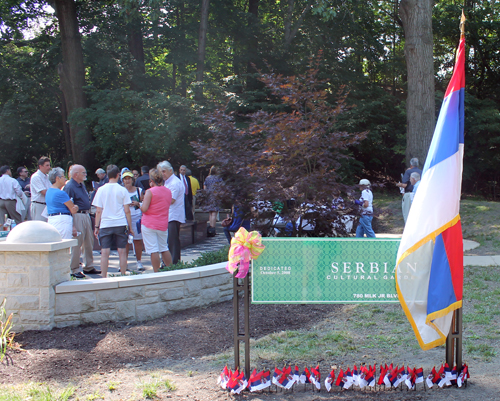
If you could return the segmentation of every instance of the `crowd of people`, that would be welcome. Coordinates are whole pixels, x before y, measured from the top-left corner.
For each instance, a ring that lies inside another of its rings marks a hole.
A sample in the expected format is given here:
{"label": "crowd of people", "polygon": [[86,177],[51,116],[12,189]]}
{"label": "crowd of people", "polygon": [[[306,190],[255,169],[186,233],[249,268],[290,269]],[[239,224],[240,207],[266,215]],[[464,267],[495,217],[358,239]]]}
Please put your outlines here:
{"label": "crowd of people", "polygon": [[[0,224],[4,225],[6,217],[18,224],[26,220],[46,221],[58,230],[62,239],[76,238],[78,242],[71,250],[71,276],[84,279],[86,274],[100,274],[106,278],[111,250],[116,248],[119,258],[120,272],[125,275],[129,251],[132,246],[136,259],[136,270],[143,271],[142,259],[143,249],[150,255],[154,271],[159,271],[162,262],[166,266],[180,262],[181,253],[180,232],[181,224],[193,219],[199,182],[183,164],[177,177],[172,166],[168,161],[161,161],[155,169],[143,165],[140,170],[120,169],[114,164],[94,171],[99,181],[92,182],[92,192],[86,191],[87,171],[84,166],[75,164],[68,169],[68,178],[61,167],[52,167],[49,157],[43,157],[38,160],[38,170],[30,177],[26,167],[17,168],[18,179],[13,178],[10,166],[1,166],[0,171]],[[93,255],[94,237],[98,240],[101,250],[100,270],[95,267]],[[92,207],[95,212],[94,222],[91,216]]]}
{"label": "crowd of people", "polygon": [[[106,278],[111,248],[118,251],[120,271],[125,274],[129,252],[132,247],[136,258],[136,270],[145,271],[142,261],[143,250],[150,254],[154,272],[158,271],[162,263],[167,265],[179,263],[181,255],[180,228],[187,221],[194,220],[197,192],[200,188],[200,183],[183,164],[176,175],[172,166],[168,161],[162,161],[153,169],[143,165],[139,171],[110,165],[105,169],[100,168],[95,171],[98,181],[92,181],[92,192],[88,192],[85,183],[87,176],[86,167],[77,164],[70,166],[67,179],[64,169],[52,166],[49,157],[40,157],[37,171],[30,177],[27,167],[22,166],[17,169],[17,178],[13,179],[11,167],[5,166],[0,167],[0,225],[4,225],[6,216],[17,224],[27,220],[46,221],[57,229],[63,239],[77,238],[78,242],[71,250],[71,275],[76,278],[84,278],[86,274],[101,274]],[[370,180],[363,179],[358,183],[362,194],[355,202],[359,207],[359,221],[356,231],[356,237],[376,237],[372,227],[373,211],[373,197]],[[213,165],[203,185],[206,196],[202,211],[209,213],[207,235],[215,235],[216,221],[221,208],[217,200],[217,194],[223,182]],[[405,223],[422,174],[417,158],[412,158],[408,169],[402,175],[402,181],[397,184],[402,194],[402,209]],[[250,229],[249,214],[242,205],[234,205],[232,216],[223,222],[224,232],[229,243],[232,234],[242,227]],[[99,271],[94,265],[93,255],[94,237],[98,239],[101,249],[101,265]],[[297,223],[304,230],[315,224],[311,218],[314,214],[306,212]],[[95,207],[95,222],[91,217],[91,207]],[[286,231],[286,224],[281,228]],[[339,206],[332,205],[333,210]]]}

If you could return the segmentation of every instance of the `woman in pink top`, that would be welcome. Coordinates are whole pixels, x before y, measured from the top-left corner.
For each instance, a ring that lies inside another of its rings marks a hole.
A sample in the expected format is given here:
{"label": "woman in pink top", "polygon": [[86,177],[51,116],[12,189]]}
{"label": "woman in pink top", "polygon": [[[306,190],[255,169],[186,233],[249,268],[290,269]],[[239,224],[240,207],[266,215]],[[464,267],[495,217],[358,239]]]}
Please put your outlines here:
{"label": "woman in pink top", "polygon": [[149,170],[150,184],[150,188],[146,191],[141,208],[142,213],[141,228],[144,243],[146,250],[151,256],[151,262],[155,273],[158,272],[160,267],[160,253],[166,266],[172,265],[172,260],[168,245],[168,222],[169,208],[171,203],[172,197],[171,191],[163,185],[164,182],[162,174],[156,169]]}

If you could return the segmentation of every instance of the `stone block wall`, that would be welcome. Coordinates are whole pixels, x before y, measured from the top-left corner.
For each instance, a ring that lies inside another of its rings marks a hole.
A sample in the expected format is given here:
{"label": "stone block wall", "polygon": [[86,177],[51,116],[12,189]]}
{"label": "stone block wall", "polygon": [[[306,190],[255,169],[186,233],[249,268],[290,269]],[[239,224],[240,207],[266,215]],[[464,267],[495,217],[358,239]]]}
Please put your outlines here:
{"label": "stone block wall", "polygon": [[54,286],[70,279],[69,266],[69,246],[73,243],[71,239],[66,242],[47,244],[25,244],[25,248],[19,244],[10,244],[2,243],[0,249],[0,302],[6,297],[6,309],[9,314],[14,312],[13,322],[15,330],[45,330],[54,328],[54,311],[56,296]]}
{"label": "stone block wall", "polygon": [[54,287],[56,292],[54,322],[56,327],[76,326],[82,324],[118,321],[139,321],[155,319],[171,313],[195,307],[206,306],[232,299],[233,292],[232,277],[225,269],[226,262],[213,265],[169,272],[114,278],[71,281],[62,283]]}
{"label": "stone block wall", "polygon": [[170,313],[195,307],[204,306],[233,299],[232,277],[225,269],[226,263],[169,272],[100,279],[93,279],[70,281],[70,247],[76,245],[76,240],[62,240],[57,242],[41,243],[9,243],[0,240],[0,303],[5,297],[7,314],[13,313],[14,331],[35,330],[49,330],[55,327],[75,326],[82,324],[118,321],[140,321],[158,318]]}

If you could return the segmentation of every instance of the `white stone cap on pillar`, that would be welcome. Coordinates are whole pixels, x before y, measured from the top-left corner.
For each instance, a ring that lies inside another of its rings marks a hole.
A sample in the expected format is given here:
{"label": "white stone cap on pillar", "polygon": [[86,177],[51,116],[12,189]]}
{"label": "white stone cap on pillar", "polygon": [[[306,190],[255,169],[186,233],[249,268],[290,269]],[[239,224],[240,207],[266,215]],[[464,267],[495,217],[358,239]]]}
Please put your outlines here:
{"label": "white stone cap on pillar", "polygon": [[9,233],[5,241],[0,242],[0,251],[18,251],[27,252],[34,251],[38,252],[43,251],[53,251],[68,248],[77,245],[78,241],[75,239],[62,239],[56,228],[46,222],[38,221],[28,221],[19,224]]}

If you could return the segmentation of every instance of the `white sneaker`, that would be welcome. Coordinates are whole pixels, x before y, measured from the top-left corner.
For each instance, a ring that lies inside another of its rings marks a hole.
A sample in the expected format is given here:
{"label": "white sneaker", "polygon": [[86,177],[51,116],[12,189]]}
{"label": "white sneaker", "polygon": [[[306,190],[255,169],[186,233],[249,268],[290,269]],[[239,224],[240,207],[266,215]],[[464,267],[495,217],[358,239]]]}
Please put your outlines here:
{"label": "white sneaker", "polygon": [[141,261],[137,261],[137,267],[136,265],[137,271],[144,271],[146,270],[144,266],[142,265]]}

